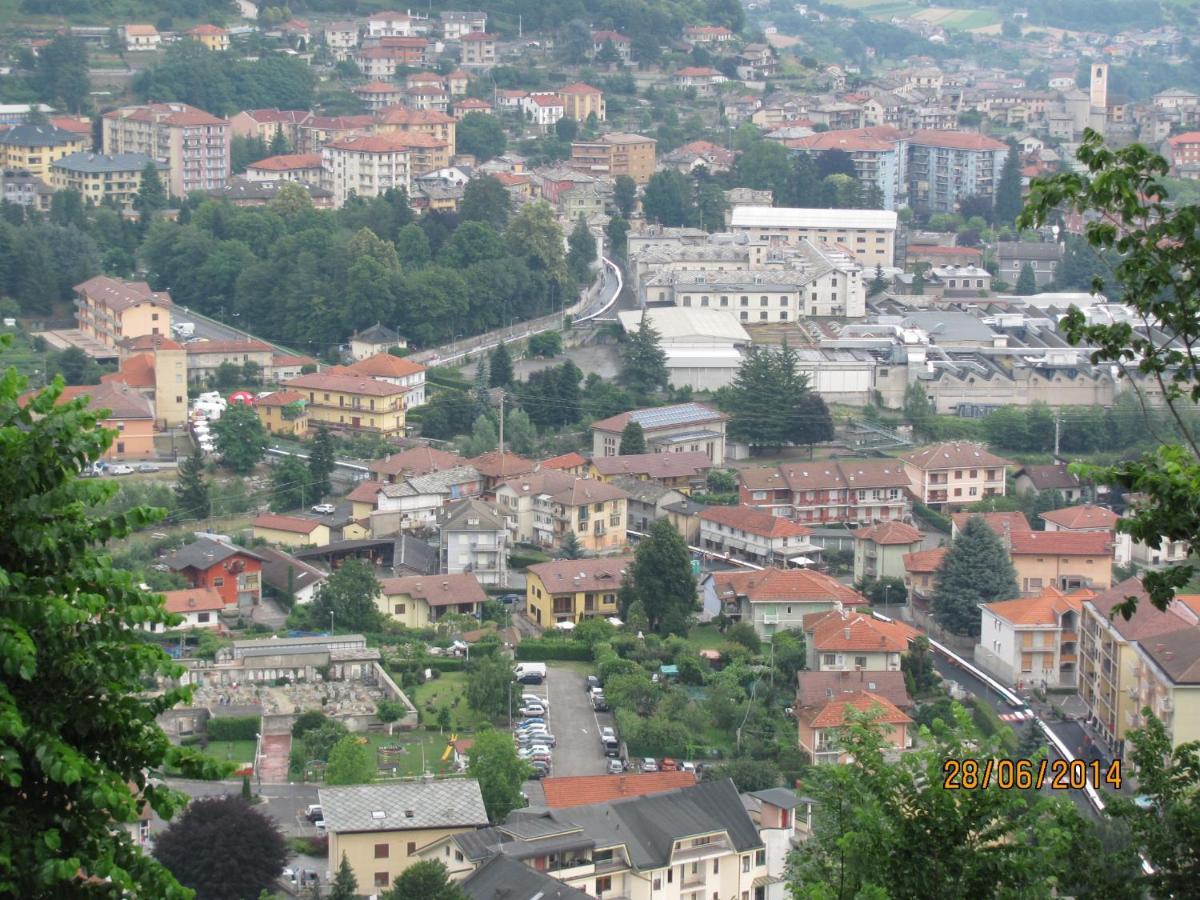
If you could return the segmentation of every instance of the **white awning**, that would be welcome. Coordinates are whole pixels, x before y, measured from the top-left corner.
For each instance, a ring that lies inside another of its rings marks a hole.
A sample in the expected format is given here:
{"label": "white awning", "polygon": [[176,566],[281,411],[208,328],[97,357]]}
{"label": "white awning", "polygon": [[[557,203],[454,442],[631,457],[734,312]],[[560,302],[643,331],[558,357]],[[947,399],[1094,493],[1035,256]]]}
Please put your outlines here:
{"label": "white awning", "polygon": [[567,631],[573,630],[575,627],[575,623],[570,621],[563,621],[555,623],[555,628],[560,630]]}
{"label": "white awning", "polygon": [[621,627],[624,623],[616,616],[606,618],[608,622],[615,627]]}
{"label": "white awning", "polygon": [[800,555],[802,556],[791,557],[788,561],[791,565],[803,567],[808,566],[813,564],[813,560],[806,556]]}

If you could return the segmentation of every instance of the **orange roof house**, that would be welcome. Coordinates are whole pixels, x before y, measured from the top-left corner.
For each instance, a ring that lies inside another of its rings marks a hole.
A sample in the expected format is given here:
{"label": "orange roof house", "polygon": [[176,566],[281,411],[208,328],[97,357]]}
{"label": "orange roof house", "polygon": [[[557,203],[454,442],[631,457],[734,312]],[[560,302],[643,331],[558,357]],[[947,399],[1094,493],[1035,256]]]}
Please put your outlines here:
{"label": "orange roof house", "polygon": [[1111,532],[1091,532],[1047,531],[1039,532],[1016,533],[1009,536],[1010,555],[1017,574],[1018,584],[1023,594],[1039,594],[1044,587],[1051,586],[1068,591],[1086,587],[1102,590],[1112,585],[1112,568],[1114,556],[1114,542]]}
{"label": "orange roof house", "polygon": [[866,603],[865,599],[851,588],[825,574],[804,569],[782,569],[769,567],[760,571],[729,571],[712,573],[708,579],[724,614],[753,624],[760,636],[767,637],[776,632],[792,628],[801,629],[806,616],[827,611],[860,606]]}
{"label": "orange roof house", "polygon": [[811,529],[784,518],[750,506],[712,506],[700,514],[700,542],[705,550],[746,559],[757,564],[786,566],[794,559],[806,564],[820,553],[820,548],[806,540],[812,533]]}
{"label": "orange roof house", "polygon": [[625,774],[617,777],[609,775],[552,777],[542,780],[546,806],[551,809],[561,809],[584,805],[602,803],[659,793],[696,784],[696,777],[688,771]]}
{"label": "orange roof house", "polygon": [[1040,515],[1046,523],[1046,531],[1091,532],[1112,532],[1120,520],[1119,516],[1111,510],[1089,504],[1050,511]]}
{"label": "orange roof house", "polygon": [[1023,681],[1044,682],[1049,686],[1071,687],[1076,684],[1080,622],[1083,602],[1096,596],[1095,592],[1085,588],[1068,594],[1054,587],[1047,587],[1035,596],[984,604],[981,609],[981,633],[975,655],[976,661],[990,672],[1008,683]]}
{"label": "orange roof house", "polygon": [[903,559],[905,570],[904,580],[910,598],[921,600],[927,599],[936,587],[936,575],[949,547],[938,547],[904,554]]}
{"label": "orange roof house", "polygon": [[808,668],[815,671],[857,670],[872,671],[899,671],[901,657],[907,652],[910,641],[921,634],[917,630],[897,621],[888,622],[853,611],[836,610],[805,616],[803,627],[807,638]]}
{"label": "orange roof house", "polygon": [[864,713],[878,726],[882,726],[883,734],[896,755],[909,747],[907,729],[913,721],[890,701],[875,693],[860,690],[849,694],[839,694],[818,705],[797,709],[799,740],[800,747],[808,752],[816,764],[844,763],[848,759],[841,747],[840,739],[842,730],[850,721],[849,711]]}

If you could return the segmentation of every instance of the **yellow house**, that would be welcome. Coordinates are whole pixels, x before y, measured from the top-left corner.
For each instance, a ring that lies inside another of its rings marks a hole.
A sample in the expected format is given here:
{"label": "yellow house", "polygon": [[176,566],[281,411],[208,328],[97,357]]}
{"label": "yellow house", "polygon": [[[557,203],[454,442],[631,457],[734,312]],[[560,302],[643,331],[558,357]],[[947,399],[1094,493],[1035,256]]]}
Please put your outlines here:
{"label": "yellow house", "polygon": [[615,485],[591,479],[577,478],[562,488],[549,490],[534,497],[533,507],[534,515],[533,528],[534,540],[544,546],[560,546],[568,532],[574,533],[580,546],[587,552],[600,553],[625,547],[627,539],[628,493]]}
{"label": "yellow house", "polygon": [[106,204],[125,210],[131,209],[141,186],[143,172],[148,164],[157,167],[164,184],[169,177],[167,164],[141,153],[103,154],[76,152],[50,163],[50,182],[56,190],[74,190],[80,194],[85,203],[97,206]]}
{"label": "yellow house", "polygon": [[330,531],[329,526],[319,521],[302,517],[264,513],[257,516],[252,522],[253,536],[278,545],[291,547],[308,546],[327,546],[330,542]]}
{"label": "yellow house", "polygon": [[257,400],[254,405],[254,409],[266,429],[273,434],[296,436],[305,436],[308,431],[308,414],[306,408],[306,396],[298,391],[285,390],[274,392]]}
{"label": "yellow house", "polygon": [[90,140],[85,136],[50,125],[27,125],[17,125],[0,135],[0,164],[6,171],[27,171],[47,184],[51,183],[50,165],[68,155],[86,150]]}
{"label": "yellow house", "polygon": [[108,347],[116,347],[131,339],[147,336],[170,337],[172,304],[169,293],[152,291],[146,282],[125,282],[100,274],[74,287],[77,325],[85,336],[93,338]]}
{"label": "yellow house", "polygon": [[186,35],[193,40],[197,41],[210,50],[221,51],[228,50],[230,45],[228,32],[223,28],[210,24],[201,24],[187,30]]}
{"label": "yellow house", "polygon": [[1171,740],[1172,749],[1184,743],[1200,740],[1200,627],[1192,627],[1160,636],[1135,645],[1139,660],[1134,669],[1138,706],[1137,714],[1141,723],[1141,710],[1148,707],[1163,724]]}
{"label": "yellow house", "polygon": [[486,827],[488,820],[479,785],[475,779],[455,779],[320,788],[318,796],[328,834],[329,870],[336,871],[344,855],[362,892],[381,893],[411,865],[419,861],[418,852],[429,844],[451,835]]}
{"label": "yellow house", "polygon": [[559,560],[530,566],[527,573],[527,609],[535,622],[544,628],[550,628],[562,622],[577,623],[586,618],[617,616],[618,611],[618,594],[623,578],[633,561],[632,557],[616,557],[570,560]]}
{"label": "yellow house", "polygon": [[1107,532],[1030,532],[1011,533],[1007,539],[1020,590],[1024,595],[1038,595],[1047,585],[1068,592],[1082,588],[1105,590],[1112,584],[1113,536]]}
{"label": "yellow house", "polygon": [[335,430],[374,433],[384,437],[404,436],[406,399],[409,388],[363,376],[336,372],[304,375],[286,382],[284,387],[292,391],[297,391],[306,396],[309,424],[322,423]]}
{"label": "yellow house", "polygon": [[583,123],[591,115],[595,115],[598,121],[604,121],[606,117],[606,109],[603,91],[587,84],[581,82],[568,85],[558,90],[558,97],[563,106],[564,116]]}
{"label": "yellow house", "polygon": [[376,598],[376,606],[382,614],[408,627],[418,628],[426,626],[448,613],[476,615],[487,596],[473,573],[422,576],[409,576],[383,580],[381,596]]}

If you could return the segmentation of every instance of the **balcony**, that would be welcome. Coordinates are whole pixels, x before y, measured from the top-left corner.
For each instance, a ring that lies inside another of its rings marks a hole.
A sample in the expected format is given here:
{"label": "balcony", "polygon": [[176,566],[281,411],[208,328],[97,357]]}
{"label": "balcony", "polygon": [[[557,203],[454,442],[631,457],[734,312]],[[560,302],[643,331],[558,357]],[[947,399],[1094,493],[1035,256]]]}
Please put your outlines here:
{"label": "balcony", "polygon": [[727,839],[721,838],[701,845],[675,850],[672,856],[672,864],[683,864],[723,856],[734,852]]}

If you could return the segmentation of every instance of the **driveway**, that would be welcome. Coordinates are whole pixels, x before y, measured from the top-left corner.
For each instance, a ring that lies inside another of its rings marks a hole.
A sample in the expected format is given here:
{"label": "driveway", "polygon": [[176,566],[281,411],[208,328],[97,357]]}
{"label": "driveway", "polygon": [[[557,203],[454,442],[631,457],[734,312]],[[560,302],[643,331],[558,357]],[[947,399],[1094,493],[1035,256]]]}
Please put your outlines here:
{"label": "driveway", "polygon": [[599,738],[599,727],[614,724],[610,713],[594,713],[584,689],[584,677],[571,668],[555,667],[551,664],[548,669],[546,682],[539,686],[524,686],[523,692],[538,694],[550,700],[549,725],[558,742],[553,753],[553,776],[599,775],[605,773],[607,763]]}

